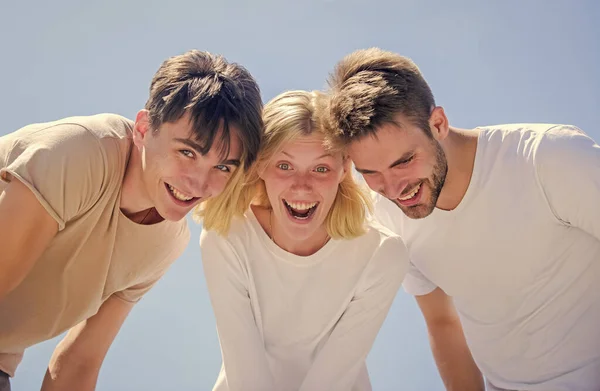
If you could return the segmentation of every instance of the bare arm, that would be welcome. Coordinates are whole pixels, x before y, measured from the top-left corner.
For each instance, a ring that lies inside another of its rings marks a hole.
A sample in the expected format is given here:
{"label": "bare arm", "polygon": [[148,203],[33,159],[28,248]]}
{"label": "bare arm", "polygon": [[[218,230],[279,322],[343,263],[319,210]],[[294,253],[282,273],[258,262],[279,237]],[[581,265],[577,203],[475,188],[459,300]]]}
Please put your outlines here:
{"label": "bare arm", "polygon": [[90,391],[95,389],[99,371],[105,356],[122,325],[134,304],[120,299],[113,296],[103,303],[97,314],[79,324],[70,330],[66,336],[59,344],[53,354],[42,385],[42,391],[60,391],[67,390]]}
{"label": "bare arm", "polygon": [[8,294],[19,285],[31,270],[58,231],[58,224],[43,207],[32,192],[22,183],[14,178],[0,195],[0,250],[0,302]]}
{"label": "bare arm", "polygon": [[424,316],[427,325],[431,348],[439,371],[447,391],[484,391],[484,385],[483,378],[473,359],[465,339],[460,320],[450,297],[445,294],[439,287],[432,292],[422,296],[416,296],[417,302]]}

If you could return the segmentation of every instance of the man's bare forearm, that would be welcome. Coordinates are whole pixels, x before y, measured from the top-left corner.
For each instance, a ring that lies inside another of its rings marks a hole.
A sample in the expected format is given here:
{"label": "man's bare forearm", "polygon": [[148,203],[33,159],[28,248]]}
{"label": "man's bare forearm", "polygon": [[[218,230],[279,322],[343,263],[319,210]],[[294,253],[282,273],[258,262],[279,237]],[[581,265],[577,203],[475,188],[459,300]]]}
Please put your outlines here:
{"label": "man's bare forearm", "polygon": [[44,378],[41,391],[65,391],[69,390],[88,391],[94,391],[96,386],[99,372],[99,367],[93,366],[88,366],[76,363],[64,357],[53,357]]}
{"label": "man's bare forearm", "polygon": [[462,329],[456,325],[452,324],[436,327],[435,331],[430,331],[430,342],[432,350],[439,372],[447,391],[482,391],[485,389],[483,377],[480,371],[474,361],[466,343]]}
{"label": "man's bare forearm", "polygon": [[81,326],[85,322],[70,331],[64,339],[57,346],[50,360],[47,371],[44,378],[41,391],[65,391],[69,390],[88,391],[94,391],[96,386],[100,368],[102,364],[102,360],[94,360],[77,353],[73,347],[74,337]]}

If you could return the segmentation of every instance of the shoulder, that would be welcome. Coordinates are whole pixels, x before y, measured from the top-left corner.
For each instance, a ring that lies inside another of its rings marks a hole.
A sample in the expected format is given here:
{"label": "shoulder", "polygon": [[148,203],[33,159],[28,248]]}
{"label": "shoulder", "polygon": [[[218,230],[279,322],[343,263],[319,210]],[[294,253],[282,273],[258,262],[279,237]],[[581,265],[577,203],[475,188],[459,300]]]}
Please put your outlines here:
{"label": "shoulder", "polygon": [[514,124],[506,124],[480,127],[476,128],[480,131],[478,145],[489,153],[495,150],[501,152],[513,154],[529,155],[535,150],[538,139],[556,126],[555,124],[531,123],[518,123]]}
{"label": "shoulder", "polygon": [[596,172],[600,166],[600,146],[589,136],[579,128],[571,125],[556,125],[539,135],[534,156],[534,162],[538,178],[543,187],[553,183],[559,189],[570,184],[575,185],[573,181],[581,180],[588,181],[592,177],[598,177]]}
{"label": "shoulder", "polygon": [[397,234],[377,221],[370,221],[368,224],[367,232],[364,236],[364,246],[370,248],[371,256],[370,263],[375,266],[379,265],[383,265],[387,268],[398,271],[408,269],[409,257],[408,250],[401,236]]}
{"label": "shoulder", "polygon": [[578,155],[586,152],[590,148],[598,148],[596,142],[583,131],[576,126],[568,125],[555,125],[548,128],[546,131],[539,134],[536,147],[536,161],[545,160],[557,160],[561,158],[571,157],[575,158]]}
{"label": "shoulder", "polygon": [[509,124],[479,127],[479,134],[476,159],[476,166],[482,180],[487,181],[497,173],[503,178],[514,177],[515,173],[521,175],[524,180],[530,180],[535,174],[536,159],[539,152],[541,140],[547,137],[565,125],[536,123],[526,124]]}
{"label": "shoulder", "polygon": [[225,235],[220,234],[213,230],[208,230],[203,228],[200,237],[200,246],[202,251],[221,251],[225,250],[228,252],[234,253],[238,256],[243,253],[249,251],[259,243],[256,237],[256,229],[252,221],[252,216],[247,215],[234,217],[231,223],[229,232]]}
{"label": "shoulder", "polygon": [[385,227],[381,226],[378,222],[369,222],[367,233],[356,239],[351,240],[355,242],[352,246],[348,245],[345,250],[353,257],[366,257],[359,290],[366,292],[377,286],[382,287],[386,286],[391,287],[398,287],[404,279],[409,267],[409,260],[408,251],[403,241],[400,236],[395,234]]}
{"label": "shoulder", "polygon": [[123,117],[112,114],[101,114],[92,116],[71,117],[49,122],[28,125],[6,136],[6,142],[13,141],[11,154],[15,156],[20,154],[24,151],[41,151],[50,157],[55,156],[62,159],[79,160],[83,163],[109,159],[115,155],[123,152],[119,142],[124,139],[126,145],[131,129],[131,123]]}

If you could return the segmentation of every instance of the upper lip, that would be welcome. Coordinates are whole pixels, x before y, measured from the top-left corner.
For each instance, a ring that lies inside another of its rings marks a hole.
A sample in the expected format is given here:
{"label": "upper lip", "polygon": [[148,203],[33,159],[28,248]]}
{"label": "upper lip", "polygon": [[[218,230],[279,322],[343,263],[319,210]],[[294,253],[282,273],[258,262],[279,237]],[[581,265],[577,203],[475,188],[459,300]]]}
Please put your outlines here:
{"label": "upper lip", "polygon": [[182,190],[182,189],[174,185],[167,183],[168,186],[172,187],[178,191],[180,193],[187,197],[196,198],[200,198],[190,194],[192,193],[185,190]]}
{"label": "upper lip", "polygon": [[418,183],[411,187],[409,191],[406,191],[397,198],[399,199],[403,198],[410,194],[422,184],[420,183]]}
{"label": "upper lip", "polygon": [[[292,204],[303,204],[312,205],[314,206],[319,203],[319,201],[305,201],[284,199],[284,202],[289,205],[292,206]],[[313,205],[314,203],[315,205]]]}

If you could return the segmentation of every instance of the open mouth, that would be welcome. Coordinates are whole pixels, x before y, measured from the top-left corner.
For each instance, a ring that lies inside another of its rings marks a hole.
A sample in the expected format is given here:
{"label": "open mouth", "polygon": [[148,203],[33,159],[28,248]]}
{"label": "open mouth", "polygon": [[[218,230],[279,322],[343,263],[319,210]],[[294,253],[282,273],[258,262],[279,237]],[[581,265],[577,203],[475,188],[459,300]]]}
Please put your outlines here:
{"label": "open mouth", "polygon": [[420,196],[422,187],[422,182],[421,182],[413,188],[410,192],[406,194],[401,197],[397,198],[397,202],[402,205],[405,206],[410,206],[414,204],[419,201]]}
{"label": "open mouth", "polygon": [[283,202],[291,217],[295,218],[293,219],[304,220],[309,219],[315,212],[319,204],[318,202],[295,202],[283,200]]}
{"label": "open mouth", "polygon": [[175,200],[185,204],[190,204],[194,202],[199,198],[197,197],[189,196],[179,190],[173,186],[165,182],[165,186],[171,195]]}

